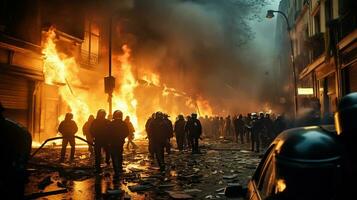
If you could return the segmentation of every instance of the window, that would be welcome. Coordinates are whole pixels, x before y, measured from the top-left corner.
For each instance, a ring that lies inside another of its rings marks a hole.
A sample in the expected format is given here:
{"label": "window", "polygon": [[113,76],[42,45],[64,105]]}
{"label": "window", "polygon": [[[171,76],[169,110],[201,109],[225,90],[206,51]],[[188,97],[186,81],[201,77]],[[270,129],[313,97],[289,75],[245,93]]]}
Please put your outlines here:
{"label": "window", "polygon": [[260,182],[259,188],[261,197],[264,199],[270,196],[275,193],[276,179],[276,170],[275,161],[276,163],[274,156],[272,156],[269,160],[269,161],[261,179]]}
{"label": "window", "polygon": [[254,179],[257,185],[258,185],[258,183],[262,175],[261,174],[263,173],[264,169],[269,161],[271,156],[273,153],[273,152],[275,145],[271,145],[266,152],[264,156],[258,166],[254,175],[253,174],[253,179]]}
{"label": "window", "polygon": [[320,33],[321,31],[320,15],[320,11],[318,11],[314,16],[314,18],[313,16],[314,22],[315,34]]}
{"label": "window", "polygon": [[98,61],[99,53],[99,36],[100,38],[99,28],[98,24],[92,21],[87,20],[85,23],[85,31],[84,40],[81,47],[81,58],[82,64],[88,67],[92,67],[98,64],[99,60]]}
{"label": "window", "polygon": [[344,68],[343,70],[344,80],[344,87],[345,85],[344,93],[346,94],[354,92],[357,92],[357,79],[353,77],[357,77],[357,63],[356,63]]}

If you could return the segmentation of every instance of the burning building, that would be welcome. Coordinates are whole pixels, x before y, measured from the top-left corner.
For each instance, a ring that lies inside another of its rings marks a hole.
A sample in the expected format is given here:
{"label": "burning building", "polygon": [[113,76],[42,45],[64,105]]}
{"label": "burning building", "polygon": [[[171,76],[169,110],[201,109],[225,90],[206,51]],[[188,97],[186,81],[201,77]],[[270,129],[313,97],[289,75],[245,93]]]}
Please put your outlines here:
{"label": "burning building", "polygon": [[[125,3],[118,5],[118,8],[109,8],[103,4],[96,1],[89,1],[84,5],[79,1],[71,1],[70,4],[60,0],[54,1],[24,1],[22,5],[9,1],[5,1],[1,8],[0,29],[0,72],[0,100],[6,109],[5,115],[29,128],[34,140],[40,142],[57,134],[57,127],[66,112],[72,112],[80,128],[91,114],[95,115],[96,111],[101,108],[108,110],[108,96],[104,90],[104,77],[108,76],[109,56],[112,62],[112,74],[116,79],[116,86],[113,92],[113,110],[118,109],[122,110],[125,115],[129,115],[133,122],[138,134],[142,131],[146,120],[153,112],[160,110],[166,112],[173,117],[181,113],[186,114],[197,111],[201,115],[212,115],[213,111],[208,101],[199,94],[188,93],[171,87],[161,80],[160,76],[148,62],[148,67],[136,66],[133,60],[131,46],[127,39],[120,38],[121,19],[114,14],[124,6],[130,6]],[[185,76],[182,72],[181,78]],[[111,43],[113,47],[109,49]]]}

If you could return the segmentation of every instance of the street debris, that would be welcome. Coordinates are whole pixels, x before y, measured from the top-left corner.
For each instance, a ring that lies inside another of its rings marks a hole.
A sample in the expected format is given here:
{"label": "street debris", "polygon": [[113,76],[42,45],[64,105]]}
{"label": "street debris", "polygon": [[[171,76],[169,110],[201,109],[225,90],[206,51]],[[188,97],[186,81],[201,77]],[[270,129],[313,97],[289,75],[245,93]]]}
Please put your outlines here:
{"label": "street debris", "polygon": [[[245,185],[250,178],[253,172],[260,160],[257,155],[248,151],[242,151],[250,146],[242,146],[240,151],[230,151],[227,149],[238,144],[230,143],[215,143],[210,141],[202,144],[201,154],[197,155],[192,155],[190,151],[172,151],[169,156],[165,156],[166,168],[166,172],[160,172],[154,159],[148,158],[147,153],[147,143],[142,143],[136,151],[126,151],[124,155],[123,172],[119,181],[115,182],[112,171],[112,165],[103,165],[103,172],[100,174],[95,174],[93,169],[94,159],[87,156],[85,159],[83,155],[89,155],[84,148],[76,150],[75,162],[69,163],[60,163],[56,162],[59,154],[59,149],[53,148],[46,148],[39,152],[33,159],[29,167],[31,175],[30,182],[26,191],[27,196],[34,194],[39,195],[51,195],[54,191],[66,194],[58,197],[64,199],[73,196],[83,196],[85,193],[89,199],[97,198],[95,191],[105,191],[99,193],[102,199],[110,199],[114,198],[129,199],[142,199],[147,196],[153,199],[221,199],[234,194],[237,188],[237,184]],[[82,188],[92,188],[93,186],[97,190],[84,191]],[[75,189],[75,185],[82,185],[80,189]],[[43,192],[50,189],[53,192],[47,193]],[[221,149],[224,147],[228,150],[213,150],[216,149]]]}

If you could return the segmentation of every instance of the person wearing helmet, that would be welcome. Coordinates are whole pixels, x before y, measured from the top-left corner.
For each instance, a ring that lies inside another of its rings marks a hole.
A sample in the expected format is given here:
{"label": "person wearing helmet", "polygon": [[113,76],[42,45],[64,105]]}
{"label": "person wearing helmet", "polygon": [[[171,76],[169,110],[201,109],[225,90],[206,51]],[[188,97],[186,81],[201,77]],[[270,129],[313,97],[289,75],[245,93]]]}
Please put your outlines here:
{"label": "person wearing helmet", "polygon": [[131,121],[130,122],[130,117],[128,116],[126,116],[125,120],[124,120],[127,125],[129,129],[128,141],[126,147],[127,150],[129,150],[129,145],[131,145],[133,149],[137,149],[138,148],[136,144],[133,142],[134,138],[135,129]]}
{"label": "person wearing helmet", "polygon": [[152,133],[151,133],[149,128],[150,126],[150,125],[155,118],[156,117],[156,113],[153,113],[151,117],[146,121],[145,128],[147,134],[148,144],[148,148],[149,156],[150,158],[154,158],[154,151],[152,142],[151,138]]}
{"label": "person wearing helmet", "polygon": [[165,124],[164,128],[165,134],[166,135],[168,136],[168,139],[167,139],[165,147],[167,154],[171,154],[171,144],[170,140],[173,136],[173,128],[172,121],[168,118],[171,117],[167,114],[163,114],[163,117]]}
{"label": "person wearing helmet", "polygon": [[195,154],[200,153],[199,148],[199,142],[198,140],[200,139],[202,132],[202,127],[200,122],[197,118],[197,114],[195,113],[194,112],[191,116],[191,118],[186,124],[185,129],[188,133],[188,135],[192,148],[192,154]]}
{"label": "person wearing helmet", "polygon": [[114,177],[120,177],[118,176],[122,173],[123,151],[123,147],[125,142],[125,138],[128,137],[129,133],[129,129],[127,124],[123,119],[123,114],[120,110],[116,110],[113,114],[113,121],[110,122],[108,131],[110,144],[110,149],[112,160],[113,167],[115,175]]}
{"label": "person wearing helmet", "polygon": [[160,171],[165,171],[164,150],[165,147],[167,143],[167,141],[170,136],[166,130],[167,130],[167,123],[164,118],[163,114],[161,112],[157,112],[155,118],[150,124],[149,129],[150,134],[151,132],[150,138],[155,157],[156,157],[158,164],[160,168]]}
{"label": "person wearing helmet", "polygon": [[59,131],[62,135],[63,136],[61,153],[60,162],[64,162],[67,144],[69,143],[71,147],[70,160],[71,161],[75,160],[74,159],[75,149],[75,135],[78,130],[78,129],[77,125],[73,119],[73,114],[71,113],[67,113],[65,116],[65,118],[60,124],[58,128],[58,133]]}
{"label": "person wearing helmet", "polygon": [[106,155],[106,161],[107,165],[109,165],[110,157],[109,145],[108,128],[110,122],[106,117],[106,113],[104,109],[100,109],[99,111],[98,109],[97,115],[95,121],[94,119],[90,128],[90,132],[93,138],[94,142],[95,162],[96,173],[100,173],[101,172],[101,168],[100,166],[102,157],[101,153],[102,149],[105,151]]}
{"label": "person wearing helmet", "polygon": [[184,146],[185,136],[185,124],[186,122],[183,115],[179,115],[177,120],[174,125],[174,129],[177,145],[179,151],[182,151]]}
{"label": "person wearing helmet", "polygon": [[90,133],[90,129],[91,125],[94,120],[95,119],[93,115],[90,115],[87,121],[83,126],[82,129],[83,134],[86,138],[86,139],[90,144],[88,144],[88,150],[90,153],[90,157],[93,157],[94,155],[94,150],[92,145],[89,145],[92,144],[93,144],[93,139],[91,134]]}

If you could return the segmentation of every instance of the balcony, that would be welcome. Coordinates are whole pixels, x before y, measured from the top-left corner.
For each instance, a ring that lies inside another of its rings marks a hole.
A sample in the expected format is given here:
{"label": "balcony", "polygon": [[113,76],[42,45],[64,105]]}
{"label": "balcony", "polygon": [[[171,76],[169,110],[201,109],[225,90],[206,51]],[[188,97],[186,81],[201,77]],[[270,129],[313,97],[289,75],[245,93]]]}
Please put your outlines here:
{"label": "balcony", "polygon": [[91,53],[82,49],[81,52],[81,61],[82,67],[88,68],[92,68],[96,67],[99,62],[98,57],[98,55],[93,53]]}
{"label": "balcony", "polygon": [[296,69],[298,74],[300,74],[305,67],[310,63],[309,55],[307,51],[305,51],[295,57],[295,63]]}
{"label": "balcony", "polygon": [[357,29],[357,14],[354,12],[350,12],[340,17],[339,22],[339,40],[341,40],[345,37],[350,33]]}
{"label": "balcony", "polygon": [[324,33],[319,33],[307,39],[305,42],[306,47],[308,48],[311,56],[310,55],[311,60],[310,61],[312,62],[321,56],[325,51],[325,44]]}

